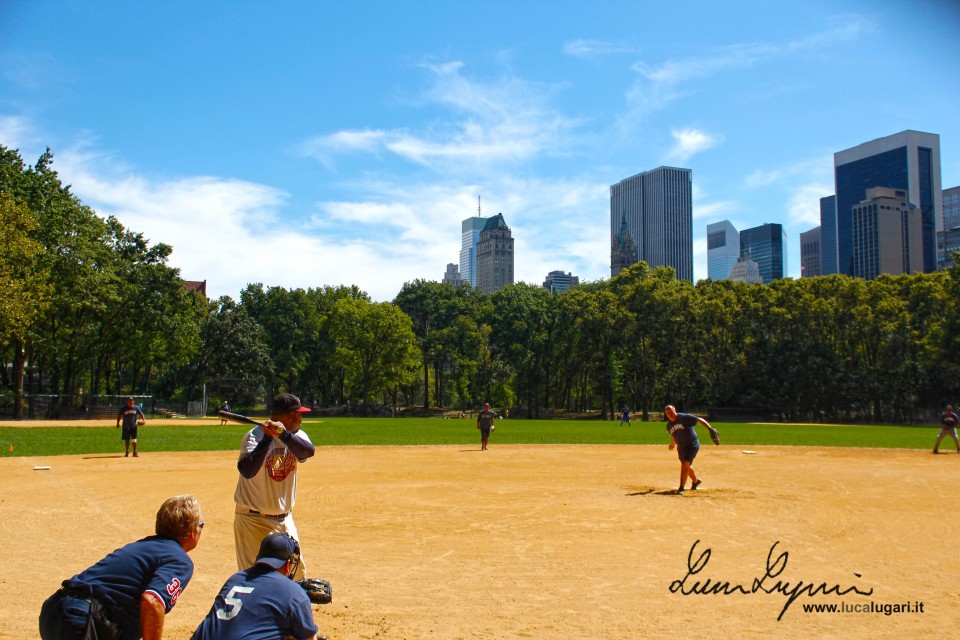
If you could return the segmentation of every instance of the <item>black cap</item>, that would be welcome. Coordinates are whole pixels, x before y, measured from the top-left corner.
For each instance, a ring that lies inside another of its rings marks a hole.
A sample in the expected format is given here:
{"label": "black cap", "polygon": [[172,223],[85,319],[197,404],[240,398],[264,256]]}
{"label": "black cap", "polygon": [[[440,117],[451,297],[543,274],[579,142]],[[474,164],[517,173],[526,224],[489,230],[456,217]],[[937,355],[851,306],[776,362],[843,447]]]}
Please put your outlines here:
{"label": "black cap", "polygon": [[276,532],[270,534],[262,541],[256,561],[259,564],[265,564],[275,569],[281,569],[288,560],[299,557],[300,548],[298,542],[287,533]]}
{"label": "black cap", "polygon": [[277,396],[273,399],[271,413],[274,415],[280,415],[295,412],[309,412],[310,409],[302,406],[298,397],[292,394],[284,393]]}

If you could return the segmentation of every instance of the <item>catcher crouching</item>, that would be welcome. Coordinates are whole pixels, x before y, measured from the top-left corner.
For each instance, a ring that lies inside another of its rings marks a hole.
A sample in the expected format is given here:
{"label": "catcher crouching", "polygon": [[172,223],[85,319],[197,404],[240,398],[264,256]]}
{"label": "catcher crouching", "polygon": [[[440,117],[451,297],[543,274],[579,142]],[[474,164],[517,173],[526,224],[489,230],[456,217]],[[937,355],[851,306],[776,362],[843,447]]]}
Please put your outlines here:
{"label": "catcher crouching", "polygon": [[291,581],[300,563],[300,544],[287,533],[271,533],[263,539],[255,563],[250,568],[236,573],[225,582],[209,612],[194,632],[191,640],[229,640],[247,638],[294,638],[298,640],[325,640],[325,636],[319,635],[311,609],[313,595],[308,592],[306,584],[321,589],[325,602],[330,602],[332,598],[328,583],[318,579],[304,580],[297,584]]}

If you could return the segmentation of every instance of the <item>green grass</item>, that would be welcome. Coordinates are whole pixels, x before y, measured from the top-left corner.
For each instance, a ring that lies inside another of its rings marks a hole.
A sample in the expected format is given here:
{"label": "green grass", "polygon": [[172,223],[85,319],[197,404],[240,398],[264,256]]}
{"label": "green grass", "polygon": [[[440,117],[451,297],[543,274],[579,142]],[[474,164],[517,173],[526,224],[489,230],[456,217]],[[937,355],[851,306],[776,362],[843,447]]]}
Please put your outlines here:
{"label": "green grass", "polygon": [[[720,431],[723,444],[733,446],[780,445],[931,449],[938,432],[938,426],[832,425],[812,425],[729,423],[713,424]],[[388,445],[477,445],[480,439],[474,421],[461,419],[417,418],[324,418],[304,420],[304,428],[316,446]],[[495,444],[663,444],[669,442],[663,422],[635,422],[627,427],[620,427],[619,422],[575,420],[499,420],[491,440]],[[119,430],[114,427],[72,427],[66,426],[23,428],[0,427],[0,457],[114,453],[124,449]],[[172,423],[142,427],[139,434],[140,445],[143,451],[237,451],[248,427],[241,425],[222,426],[212,420],[208,426],[182,426]],[[699,432],[703,443],[709,444],[708,434],[700,427]],[[948,440],[945,445],[947,451],[953,443]]]}

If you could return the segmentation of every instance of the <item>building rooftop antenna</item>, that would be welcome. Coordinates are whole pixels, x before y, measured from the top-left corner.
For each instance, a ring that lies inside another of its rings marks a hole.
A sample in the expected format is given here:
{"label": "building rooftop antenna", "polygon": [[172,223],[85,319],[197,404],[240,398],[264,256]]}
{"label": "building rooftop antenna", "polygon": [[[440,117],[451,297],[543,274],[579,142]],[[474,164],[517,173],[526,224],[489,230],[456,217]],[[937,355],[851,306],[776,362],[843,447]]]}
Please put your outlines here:
{"label": "building rooftop antenna", "polygon": [[481,197],[478,193],[478,217],[482,217],[481,212]]}

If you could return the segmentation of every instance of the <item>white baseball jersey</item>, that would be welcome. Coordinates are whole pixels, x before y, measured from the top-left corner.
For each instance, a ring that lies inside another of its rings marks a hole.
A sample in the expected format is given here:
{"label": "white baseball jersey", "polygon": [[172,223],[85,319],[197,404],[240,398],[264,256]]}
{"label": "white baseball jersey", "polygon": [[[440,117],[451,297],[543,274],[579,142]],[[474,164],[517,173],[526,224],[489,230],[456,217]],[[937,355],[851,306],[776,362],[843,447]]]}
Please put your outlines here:
{"label": "white baseball jersey", "polygon": [[[258,511],[263,514],[276,515],[292,512],[294,506],[297,486],[297,472],[298,458],[278,439],[273,439],[272,445],[259,471],[250,479],[239,476],[234,498],[238,506]],[[265,436],[262,427],[257,426],[245,435],[239,458],[249,454]],[[308,436],[304,431],[300,430],[290,435],[312,445]]]}

